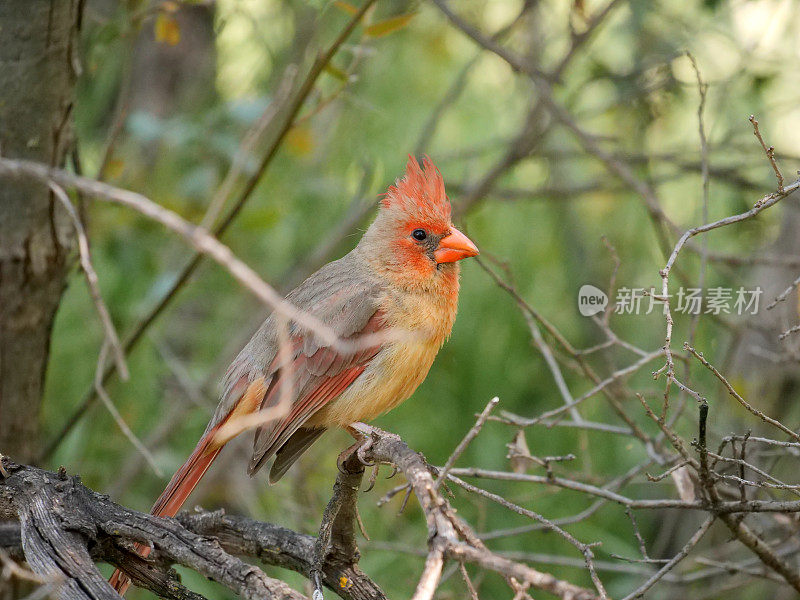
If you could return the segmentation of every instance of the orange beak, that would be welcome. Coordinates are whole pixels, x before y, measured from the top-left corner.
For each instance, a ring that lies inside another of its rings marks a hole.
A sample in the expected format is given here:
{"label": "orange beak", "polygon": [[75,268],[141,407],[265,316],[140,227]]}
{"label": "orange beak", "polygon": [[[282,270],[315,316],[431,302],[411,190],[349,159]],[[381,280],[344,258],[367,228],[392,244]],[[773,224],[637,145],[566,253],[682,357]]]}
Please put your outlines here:
{"label": "orange beak", "polygon": [[449,234],[440,240],[438,247],[434,252],[434,257],[437,263],[442,263],[455,262],[470,257],[478,255],[479,251],[476,245],[465,235],[452,226]]}

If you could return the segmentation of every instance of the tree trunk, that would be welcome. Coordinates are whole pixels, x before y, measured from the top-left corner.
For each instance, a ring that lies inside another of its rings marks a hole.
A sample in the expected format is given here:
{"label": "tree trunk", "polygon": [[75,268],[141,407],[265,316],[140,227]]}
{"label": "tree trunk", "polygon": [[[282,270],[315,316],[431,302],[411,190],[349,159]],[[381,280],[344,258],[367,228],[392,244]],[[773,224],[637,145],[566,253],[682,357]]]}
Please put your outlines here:
{"label": "tree trunk", "polygon": [[[7,180],[0,183],[0,451],[22,461],[30,461],[36,448],[39,428],[39,411],[47,362],[51,327],[74,256],[74,233],[65,211],[44,184],[19,180]],[[34,159],[54,166],[62,165],[73,140],[70,124],[77,64],[76,47],[81,0],[3,0],[0,4],[0,150],[5,157]]]}

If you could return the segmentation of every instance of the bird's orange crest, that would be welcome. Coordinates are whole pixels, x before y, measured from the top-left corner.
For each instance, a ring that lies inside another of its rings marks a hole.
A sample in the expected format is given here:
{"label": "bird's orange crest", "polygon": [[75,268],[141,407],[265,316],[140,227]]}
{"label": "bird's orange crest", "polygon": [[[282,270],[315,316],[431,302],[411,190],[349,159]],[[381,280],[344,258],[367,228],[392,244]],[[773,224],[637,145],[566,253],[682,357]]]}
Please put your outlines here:
{"label": "bird's orange crest", "polygon": [[423,219],[446,224],[450,222],[451,206],[446,194],[443,179],[440,172],[427,155],[423,159],[422,168],[413,156],[409,155],[404,176],[393,185],[389,187],[382,201],[382,205],[386,208],[394,208]]}

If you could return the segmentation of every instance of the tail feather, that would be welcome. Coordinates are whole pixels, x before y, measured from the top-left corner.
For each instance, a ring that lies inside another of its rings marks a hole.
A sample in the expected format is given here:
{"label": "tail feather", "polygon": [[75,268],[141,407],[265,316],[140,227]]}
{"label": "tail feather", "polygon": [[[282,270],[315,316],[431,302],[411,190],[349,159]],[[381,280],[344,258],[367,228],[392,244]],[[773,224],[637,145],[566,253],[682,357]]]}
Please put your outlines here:
{"label": "tail feather", "polygon": [[321,428],[306,428],[300,427],[277,452],[269,475],[269,483],[273,484],[280,480],[286,472],[294,463],[317,439],[327,429]]}
{"label": "tail feather", "polygon": [[207,445],[201,442],[186,462],[174,475],[165,489],[156,501],[151,510],[151,515],[163,517],[171,517],[175,516],[218,455],[222,447],[212,450],[208,450]]}
{"label": "tail feather", "polygon": [[[218,419],[216,414],[209,427],[187,460],[173,476],[165,489],[156,501],[151,510],[152,515],[162,517],[173,517],[180,509],[218,455],[224,445],[231,438],[219,439],[215,438],[221,427],[231,418],[257,411],[265,394],[265,378],[261,376],[251,381],[244,375],[227,393],[220,406],[231,406],[226,415]],[[130,579],[117,568],[109,582],[120,595],[124,594],[130,584]],[[135,544],[136,551],[143,557],[147,557],[151,551],[149,546]]]}
{"label": "tail feather", "polygon": [[[156,501],[151,510],[152,515],[162,517],[171,517],[175,516],[220,452],[223,447],[213,443],[213,438],[218,428],[214,428],[202,438],[188,459],[175,473],[165,489]],[[130,579],[118,569],[113,574],[109,581],[111,585],[119,595],[124,595],[130,584]],[[143,557],[147,557],[151,551],[151,547],[139,544],[135,544],[136,551]]]}

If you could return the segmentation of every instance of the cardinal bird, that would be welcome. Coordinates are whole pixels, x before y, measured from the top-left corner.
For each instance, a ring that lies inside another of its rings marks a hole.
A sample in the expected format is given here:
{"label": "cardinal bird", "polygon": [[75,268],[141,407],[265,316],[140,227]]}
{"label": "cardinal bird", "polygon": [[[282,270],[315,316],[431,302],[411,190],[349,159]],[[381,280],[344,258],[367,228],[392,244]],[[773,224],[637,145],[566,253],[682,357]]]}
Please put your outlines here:
{"label": "cardinal bird", "polygon": [[[303,452],[327,429],[371,420],[407,399],[425,378],[439,350],[451,331],[456,316],[459,288],[459,260],[479,254],[475,244],[451,224],[451,209],[441,174],[427,156],[421,165],[410,155],[404,176],[391,186],[381,200],[377,216],[352,251],[313,274],[285,297],[293,306],[316,317],[350,344],[342,351],[294,323],[282,326],[275,314],[270,315],[233,362],[225,377],[220,403],[192,454],[175,474],[151,510],[154,516],[175,516],[229,438],[220,435],[222,427],[232,419],[290,402],[288,409],[256,430],[253,454],[248,471],[251,476],[274,456],[269,475],[270,484],[278,481]],[[130,583],[118,569],[110,582],[122,594]],[[382,332],[399,332],[409,335],[380,336]],[[150,548],[139,546],[139,552],[146,557]]]}

